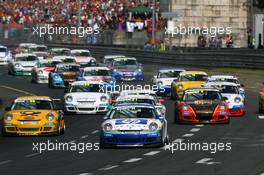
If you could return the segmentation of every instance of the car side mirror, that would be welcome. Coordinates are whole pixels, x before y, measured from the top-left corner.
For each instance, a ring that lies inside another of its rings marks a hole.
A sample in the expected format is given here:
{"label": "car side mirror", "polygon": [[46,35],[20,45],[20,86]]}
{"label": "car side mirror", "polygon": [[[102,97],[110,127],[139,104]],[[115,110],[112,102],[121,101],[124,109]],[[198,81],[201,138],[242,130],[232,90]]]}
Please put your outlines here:
{"label": "car side mirror", "polygon": [[176,78],[172,81],[174,82],[178,82],[178,80],[180,79]]}
{"label": "car side mirror", "polygon": [[114,107],[112,105],[108,105],[107,108],[109,110],[110,110]]}
{"label": "car side mirror", "polygon": [[165,119],[165,117],[160,115],[159,114],[158,119],[163,120]]}
{"label": "car side mirror", "polygon": [[225,101],[229,99],[226,97],[222,97],[222,101]]}
{"label": "car side mirror", "polygon": [[[244,88],[246,86],[243,84],[239,85]],[[264,82],[263,83],[264,85]]]}
{"label": "car side mirror", "polygon": [[69,89],[67,86],[64,90],[64,93],[68,93]]}
{"label": "car side mirror", "polygon": [[7,107],[6,106],[5,111],[11,111],[11,107]]}
{"label": "car side mirror", "polygon": [[157,79],[157,75],[156,76],[155,74],[154,79]]}
{"label": "car side mirror", "polygon": [[159,98],[159,103],[163,105],[165,104],[165,101],[162,97],[160,100]]}

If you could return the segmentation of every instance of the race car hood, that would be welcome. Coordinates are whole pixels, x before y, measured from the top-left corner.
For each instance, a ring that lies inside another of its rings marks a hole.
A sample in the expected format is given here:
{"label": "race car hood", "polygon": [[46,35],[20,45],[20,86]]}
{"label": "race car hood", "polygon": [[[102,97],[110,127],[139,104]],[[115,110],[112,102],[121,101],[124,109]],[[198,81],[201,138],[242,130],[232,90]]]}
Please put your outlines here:
{"label": "race car hood", "polygon": [[47,52],[32,52],[36,55],[38,56],[36,57],[43,57],[48,55]]}
{"label": "race car hood", "polygon": [[61,78],[66,79],[75,79],[77,75],[77,72],[64,72],[60,74]]}
{"label": "race car hood", "polygon": [[162,85],[170,86],[174,79],[177,79],[175,78],[161,78],[157,79],[157,82],[162,82],[163,84]]}
{"label": "race car hood", "polygon": [[149,128],[149,124],[153,122],[155,122],[159,125],[161,124],[158,120],[154,119],[150,119],[139,118],[135,119],[115,119],[111,120],[111,124],[113,125],[113,130],[122,131],[137,131],[148,130]]}
{"label": "race car hood", "polygon": [[20,120],[40,120],[45,119],[46,115],[50,113],[51,113],[55,116],[58,114],[54,111],[48,110],[15,110],[11,112],[9,112],[13,115],[13,119]]}
{"label": "race car hood", "polygon": [[24,67],[34,67],[36,65],[37,61],[17,61],[19,62],[14,62],[14,64],[19,63],[20,64]]}
{"label": "race car hood", "polygon": [[6,56],[6,52],[0,52],[0,58],[2,58]]}
{"label": "race car hood", "polygon": [[103,96],[105,96],[109,98],[108,95],[107,95],[103,93],[87,92],[75,92],[73,93],[69,93],[65,95],[65,97],[68,96],[72,96],[74,101],[87,102],[91,102],[100,101],[100,98]]}
{"label": "race car hood", "polygon": [[201,88],[202,86],[202,84],[206,83],[203,81],[188,81],[186,82],[179,82],[178,84],[184,85],[183,86],[183,88],[184,90],[194,88]]}
{"label": "race car hood", "polygon": [[188,104],[193,109],[196,114],[203,113],[208,113],[213,114],[214,110],[215,110],[216,106],[218,106],[220,102],[220,100],[216,100],[212,101],[213,100],[199,100],[195,101],[187,102],[185,103]]}
{"label": "race car hood", "polygon": [[117,70],[117,72],[135,72],[139,69],[138,68],[137,66],[121,66],[123,67],[119,67],[113,68]]}
{"label": "race car hood", "polygon": [[111,80],[111,76],[86,76],[83,78],[87,81],[106,81]]}
{"label": "race car hood", "polygon": [[95,58],[91,57],[75,56],[77,64],[78,63],[89,63],[91,60],[95,60]]}

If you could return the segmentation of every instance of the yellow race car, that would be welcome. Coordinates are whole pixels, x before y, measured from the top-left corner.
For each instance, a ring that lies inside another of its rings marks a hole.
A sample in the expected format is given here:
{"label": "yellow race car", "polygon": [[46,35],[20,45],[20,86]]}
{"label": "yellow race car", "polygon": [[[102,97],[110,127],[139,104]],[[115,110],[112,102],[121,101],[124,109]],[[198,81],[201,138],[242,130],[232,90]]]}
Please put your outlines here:
{"label": "yellow race car", "polygon": [[57,109],[56,105],[54,100],[49,97],[43,96],[26,96],[15,99],[11,106],[6,108],[2,118],[3,122],[2,133],[3,136],[20,135],[18,136],[29,135],[59,135],[64,133],[65,129],[65,125],[63,112]]}
{"label": "yellow race car", "polygon": [[178,78],[174,81],[172,82],[171,87],[171,99],[175,99],[177,100],[181,99],[185,91],[186,90],[192,88],[201,88],[202,86],[208,78],[208,76],[206,72],[200,71],[184,71],[180,73]]}

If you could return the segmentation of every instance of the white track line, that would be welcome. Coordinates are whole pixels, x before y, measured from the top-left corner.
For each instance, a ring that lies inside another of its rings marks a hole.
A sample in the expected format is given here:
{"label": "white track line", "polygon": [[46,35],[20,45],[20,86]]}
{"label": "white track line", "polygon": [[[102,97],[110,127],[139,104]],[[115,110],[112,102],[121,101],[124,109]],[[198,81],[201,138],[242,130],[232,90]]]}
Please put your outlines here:
{"label": "white track line", "polygon": [[198,164],[207,164],[209,160],[210,161],[214,159],[212,158],[204,158],[196,162]]}
{"label": "white track line", "polygon": [[100,131],[96,130],[92,132],[91,133],[91,134],[95,134],[99,132]]}
{"label": "white track line", "polygon": [[194,135],[192,132],[191,134],[189,133],[182,136],[185,137],[190,137]]}
{"label": "white track line", "polygon": [[185,140],[183,139],[178,139],[180,138],[176,139],[172,141],[173,143],[182,142]]}
{"label": "white track line", "polygon": [[147,153],[143,154],[146,156],[152,156],[157,154],[161,152],[159,151],[152,151]]}
{"label": "white track line", "polygon": [[12,160],[8,160],[0,162],[0,165],[2,165],[12,162]]}
{"label": "white track line", "polygon": [[80,137],[80,139],[84,139],[88,137],[88,135],[83,135],[85,136]]}
{"label": "white track line", "polygon": [[198,124],[194,126],[198,127],[203,127],[205,125],[203,124]]}
{"label": "white track line", "polygon": [[132,158],[130,159],[129,159],[125,161],[122,162],[126,163],[131,163],[136,162],[142,160],[142,158]]}
{"label": "white track line", "polygon": [[33,156],[40,155],[40,153],[32,153],[34,154],[30,154],[23,156],[26,158],[35,157]]}
{"label": "white track line", "polygon": [[196,132],[200,131],[200,128],[193,128],[189,131],[192,132]]}
{"label": "white track line", "polygon": [[81,174],[77,174],[80,175],[93,175],[93,173],[79,173]]}
{"label": "white track line", "polygon": [[113,169],[119,167],[119,165],[109,165],[103,168],[98,169],[98,170],[103,171],[105,171]]}
{"label": "white track line", "polygon": [[264,119],[264,118],[263,114],[262,116],[258,116],[259,119]]}
{"label": "white track line", "polygon": [[3,88],[15,91],[21,93],[32,96],[35,96],[35,94],[25,91],[15,88],[3,85],[0,85],[1,88]]}

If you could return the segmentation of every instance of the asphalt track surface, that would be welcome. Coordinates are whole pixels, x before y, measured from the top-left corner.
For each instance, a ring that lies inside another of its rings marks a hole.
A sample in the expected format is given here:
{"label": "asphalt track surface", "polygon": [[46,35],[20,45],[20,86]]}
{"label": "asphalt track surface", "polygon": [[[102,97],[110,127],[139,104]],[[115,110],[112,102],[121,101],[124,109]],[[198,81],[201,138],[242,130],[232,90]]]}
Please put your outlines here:
{"label": "asphalt track surface", "polygon": [[[175,125],[173,122],[173,101],[166,100],[168,126],[170,139],[170,142],[177,142],[210,143],[221,142],[225,143],[230,142],[232,147],[231,151],[218,151],[214,154],[209,151],[185,151],[175,150],[172,154],[171,147],[157,148],[130,148],[104,149],[88,151],[81,153],[77,151],[46,151],[40,154],[39,152],[33,149],[33,143],[40,143],[49,141],[58,142],[63,142],[88,143],[95,144],[99,142],[99,129],[100,125],[103,120],[103,115],[68,115],[65,117],[66,127],[66,132],[63,136],[47,137],[0,137],[0,174],[4,175],[15,174],[28,174],[45,175],[49,174],[74,175],[104,174],[111,175],[159,175],[163,174],[186,175],[260,175],[264,170],[264,137],[263,126],[264,122],[260,114],[257,113],[258,100],[258,89],[246,89],[246,94],[247,98],[246,109],[247,113],[244,117],[232,118],[230,125]],[[64,91],[60,89],[48,89],[47,85],[43,84],[32,84],[29,79],[7,75],[7,71],[5,67],[0,67],[0,112],[2,113],[5,106],[9,105],[15,97],[23,95],[45,95],[57,98],[62,98]],[[145,78],[147,83],[153,74],[156,66],[150,65],[145,65],[149,72]]]}

